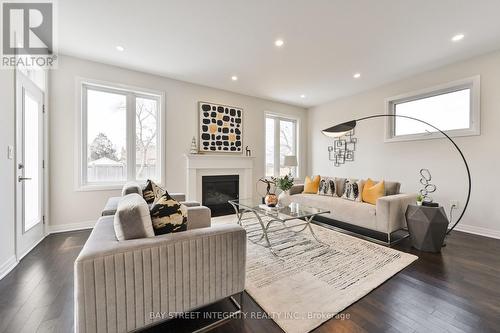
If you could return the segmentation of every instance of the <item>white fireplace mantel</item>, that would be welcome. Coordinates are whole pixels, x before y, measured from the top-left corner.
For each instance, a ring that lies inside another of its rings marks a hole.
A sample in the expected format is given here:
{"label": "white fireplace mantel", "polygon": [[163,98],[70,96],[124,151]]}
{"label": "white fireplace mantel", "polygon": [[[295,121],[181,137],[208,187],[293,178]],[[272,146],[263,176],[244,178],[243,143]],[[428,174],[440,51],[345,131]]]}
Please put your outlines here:
{"label": "white fireplace mantel", "polygon": [[196,154],[185,154],[187,166],[187,196],[188,200],[194,200],[202,202],[202,176],[225,175],[239,175],[239,194],[240,198],[249,198],[253,197],[253,171],[254,157],[250,157],[238,155]]}

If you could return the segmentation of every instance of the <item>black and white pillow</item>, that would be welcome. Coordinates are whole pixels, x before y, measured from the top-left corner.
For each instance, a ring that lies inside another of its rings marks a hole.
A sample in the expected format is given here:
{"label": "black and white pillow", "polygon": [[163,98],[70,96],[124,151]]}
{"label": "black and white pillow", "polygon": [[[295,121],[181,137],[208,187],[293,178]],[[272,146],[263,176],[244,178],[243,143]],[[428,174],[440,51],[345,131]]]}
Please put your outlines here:
{"label": "black and white pillow", "polygon": [[146,185],[142,191],[142,194],[145,201],[149,204],[151,204],[160,198],[167,191],[162,188],[152,181],[148,179]]}
{"label": "black and white pillow", "polygon": [[335,178],[326,177],[322,177],[320,181],[318,192],[319,195],[329,196],[333,196],[336,197],[337,195],[336,190],[337,192]]}
{"label": "black and white pillow", "polygon": [[174,232],[187,231],[187,207],[173,199],[166,191],[163,195],[154,202],[150,209],[151,218],[155,235],[159,235]]}
{"label": "black and white pillow", "polygon": [[342,196],[342,198],[353,201],[361,202],[361,195],[363,188],[363,181],[361,180],[350,179],[348,180],[346,179],[344,184],[344,188]]}

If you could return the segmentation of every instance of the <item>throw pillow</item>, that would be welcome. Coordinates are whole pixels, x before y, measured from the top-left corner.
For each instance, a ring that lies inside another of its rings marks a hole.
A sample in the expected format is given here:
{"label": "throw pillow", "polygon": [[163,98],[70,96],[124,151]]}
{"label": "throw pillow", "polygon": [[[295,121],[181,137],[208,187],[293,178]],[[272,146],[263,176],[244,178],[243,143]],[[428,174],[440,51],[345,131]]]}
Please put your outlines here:
{"label": "throw pillow", "polygon": [[162,188],[152,181],[148,179],[146,185],[142,191],[142,193],[143,197],[148,204],[152,204],[152,203],[160,198],[167,191]]}
{"label": "throw pillow", "polygon": [[363,181],[361,180],[349,179],[350,180],[345,180],[343,194],[342,193],[342,198],[353,201],[361,202],[363,186]]}
{"label": "throw pillow", "polygon": [[136,193],[132,193],[121,198],[118,204],[116,212],[114,216],[114,226],[116,238],[120,241],[139,238],[154,237],[155,235],[152,225],[152,222],[148,205],[142,197]]}
{"label": "throw pillow", "polygon": [[173,199],[166,191],[162,196],[153,203],[150,210],[152,223],[155,235],[159,235],[174,232],[187,231],[187,207]]}
{"label": "throw pillow", "polygon": [[378,198],[383,197],[385,194],[385,183],[383,180],[377,183],[375,183],[372,179],[368,178],[365,183],[363,188],[362,195],[362,200],[365,202],[375,205]]}
{"label": "throw pillow", "polygon": [[321,177],[321,179],[319,185],[318,193],[319,195],[332,196],[337,196],[336,189],[336,182],[335,178],[325,177]]}
{"label": "throw pillow", "polygon": [[303,193],[317,194],[318,192],[320,180],[320,176],[318,175],[311,180],[312,179],[308,176],[306,176],[305,180]]}
{"label": "throw pillow", "polygon": [[142,196],[142,188],[138,183],[134,182],[128,182],[126,183],[125,183],[122,189],[122,196],[125,196],[129,194],[136,193]]}

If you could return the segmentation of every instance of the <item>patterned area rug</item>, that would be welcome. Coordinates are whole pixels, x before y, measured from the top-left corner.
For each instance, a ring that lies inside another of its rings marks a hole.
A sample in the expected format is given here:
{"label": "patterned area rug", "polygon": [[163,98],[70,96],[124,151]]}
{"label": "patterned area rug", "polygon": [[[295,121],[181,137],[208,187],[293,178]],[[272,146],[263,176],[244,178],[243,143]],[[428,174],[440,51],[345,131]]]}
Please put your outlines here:
{"label": "patterned area rug", "polygon": [[[308,229],[298,233],[293,232],[302,228],[292,226],[305,222],[298,220],[287,222],[291,229],[284,228],[281,223],[273,223],[270,228],[269,236],[275,255],[265,246],[264,240],[254,243],[261,238],[262,232],[258,219],[250,218],[242,222],[248,235],[246,290],[266,312],[285,332],[292,333],[309,332],[331,318],[364,296],[417,259],[415,256],[315,225],[311,225],[320,242],[313,237]],[[212,218],[213,223],[237,223],[236,215]]]}

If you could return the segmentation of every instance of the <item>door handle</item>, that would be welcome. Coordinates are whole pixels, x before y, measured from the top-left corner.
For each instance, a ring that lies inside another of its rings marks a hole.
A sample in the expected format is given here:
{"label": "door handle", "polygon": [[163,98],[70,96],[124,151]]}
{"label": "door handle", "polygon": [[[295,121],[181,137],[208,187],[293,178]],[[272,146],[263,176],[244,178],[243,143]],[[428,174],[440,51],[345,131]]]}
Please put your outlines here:
{"label": "door handle", "polygon": [[19,176],[18,178],[18,182],[24,181],[27,180],[31,180],[32,178],[27,177],[23,177]]}

